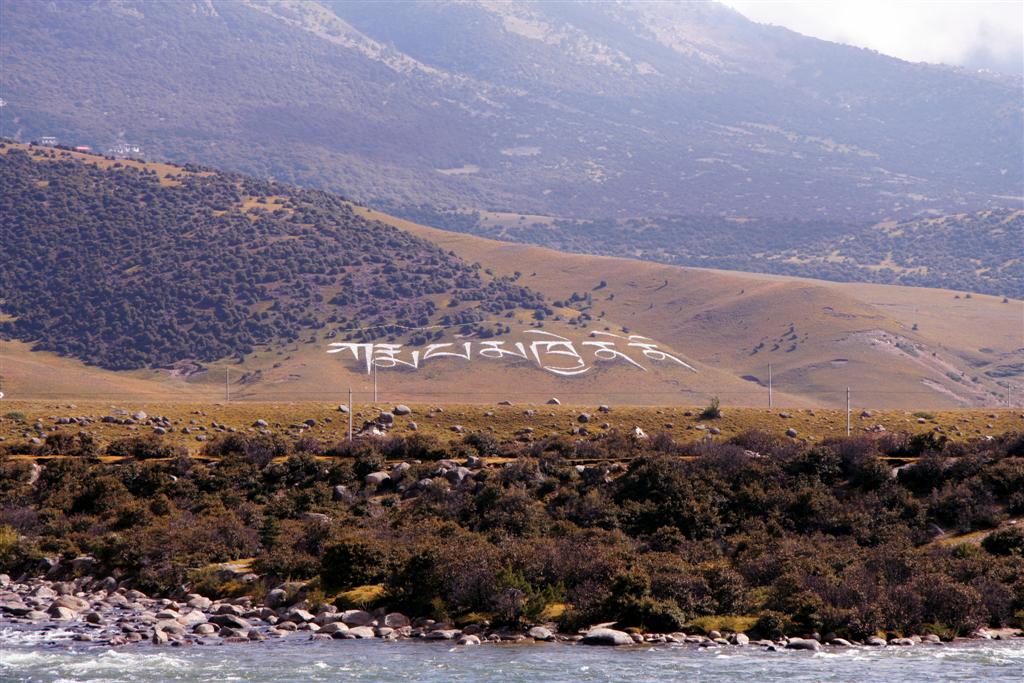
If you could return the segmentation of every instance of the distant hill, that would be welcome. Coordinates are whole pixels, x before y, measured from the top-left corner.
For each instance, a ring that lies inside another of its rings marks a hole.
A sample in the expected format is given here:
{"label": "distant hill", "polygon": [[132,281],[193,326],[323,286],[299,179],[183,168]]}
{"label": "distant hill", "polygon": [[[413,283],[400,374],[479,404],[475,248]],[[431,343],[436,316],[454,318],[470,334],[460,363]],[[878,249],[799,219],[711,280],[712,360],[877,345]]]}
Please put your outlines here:
{"label": "distant hill", "polygon": [[937,212],[945,214],[1020,207],[1023,181],[1021,79],[908,62],[752,22],[714,3],[622,2],[417,2],[246,0],[137,1],[7,0],[0,5],[4,134],[24,141],[48,135],[103,151],[121,142],[138,144],[149,158],[201,163],[332,191],[382,207],[430,206],[510,211],[595,220],[674,215],[720,216],[762,219],[746,227],[786,235],[778,221],[799,218],[820,233],[836,222],[864,224]]}
{"label": "distant hill", "polygon": [[[600,256],[569,254],[418,225],[327,194],[200,168],[110,159],[58,149],[7,144],[0,148],[0,292],[0,373],[7,398],[220,400],[337,401],[350,386],[364,403],[378,390],[386,400],[452,403],[541,402],[557,396],[564,404],[703,404],[717,394],[726,405],[766,405],[769,365],[773,368],[775,403],[788,406],[844,405],[846,386],[853,389],[857,406],[910,408],[1001,404],[1024,391],[1024,347],[1020,341],[1022,301],[936,289],[850,284],[682,267]],[[374,378],[359,352],[328,354],[329,343],[346,342],[403,345],[378,348],[377,358],[442,351],[417,367],[384,362]],[[628,335],[642,335],[686,365],[626,345]],[[550,372],[548,366],[576,367],[572,347],[585,355],[587,370],[571,377]],[[594,345],[609,339],[638,363],[604,351],[606,362],[595,360]],[[521,355],[480,352],[485,343],[525,346]],[[544,347],[553,334],[567,341],[566,346]],[[543,362],[530,355],[539,339]]]}
{"label": "distant hill", "polygon": [[868,282],[942,288],[1024,298],[1024,210],[998,209],[884,222],[863,226],[815,221],[764,219],[741,220],[710,216],[651,217],[644,219],[582,221],[545,217],[492,219],[477,212],[442,212],[426,207],[407,209],[404,214],[424,222],[495,239],[542,245],[570,252],[627,256],[671,264],[803,276],[845,282]]}
{"label": "distant hill", "polygon": [[246,357],[259,347],[278,349],[290,343],[332,339],[393,340],[399,335],[416,346],[443,332],[426,327],[444,324],[485,338],[505,328],[502,320],[518,311],[549,311],[542,296],[506,278],[492,277],[422,238],[357,216],[348,202],[337,196],[192,167],[148,166],[48,148],[3,145],[0,151],[0,249],[1,332],[45,350],[117,370]]}

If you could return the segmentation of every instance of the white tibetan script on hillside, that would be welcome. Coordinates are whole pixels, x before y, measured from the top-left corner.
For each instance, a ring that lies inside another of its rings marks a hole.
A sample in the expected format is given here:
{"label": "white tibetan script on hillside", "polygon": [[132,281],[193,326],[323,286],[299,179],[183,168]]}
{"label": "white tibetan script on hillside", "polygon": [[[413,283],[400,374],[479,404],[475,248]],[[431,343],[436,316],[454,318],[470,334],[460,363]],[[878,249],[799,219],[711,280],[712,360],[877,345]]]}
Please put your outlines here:
{"label": "white tibetan script on hillside", "polygon": [[512,359],[530,361],[542,370],[561,376],[576,376],[590,371],[596,362],[623,362],[644,371],[649,370],[641,361],[675,364],[694,372],[697,370],[679,358],[661,349],[650,338],[639,335],[624,336],[606,332],[591,332],[590,339],[579,343],[557,334],[541,330],[526,330],[525,334],[534,335],[529,341],[477,340],[426,344],[423,348],[405,349],[402,344],[367,342],[332,342],[327,353],[350,352],[354,360],[364,362],[368,375],[375,368],[402,368],[416,370],[428,361],[438,359],[456,359],[470,362],[480,358],[492,360]]}

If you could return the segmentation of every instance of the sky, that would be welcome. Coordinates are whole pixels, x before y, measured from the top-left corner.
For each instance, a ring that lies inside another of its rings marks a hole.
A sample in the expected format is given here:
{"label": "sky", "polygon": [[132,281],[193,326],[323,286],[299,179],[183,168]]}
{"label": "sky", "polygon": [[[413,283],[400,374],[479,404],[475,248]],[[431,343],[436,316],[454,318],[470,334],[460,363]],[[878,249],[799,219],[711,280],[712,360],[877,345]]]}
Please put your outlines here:
{"label": "sky", "polygon": [[986,69],[1024,75],[1024,0],[818,0],[722,0],[728,5],[754,21],[779,25],[806,35],[871,49],[909,61],[922,61]]}

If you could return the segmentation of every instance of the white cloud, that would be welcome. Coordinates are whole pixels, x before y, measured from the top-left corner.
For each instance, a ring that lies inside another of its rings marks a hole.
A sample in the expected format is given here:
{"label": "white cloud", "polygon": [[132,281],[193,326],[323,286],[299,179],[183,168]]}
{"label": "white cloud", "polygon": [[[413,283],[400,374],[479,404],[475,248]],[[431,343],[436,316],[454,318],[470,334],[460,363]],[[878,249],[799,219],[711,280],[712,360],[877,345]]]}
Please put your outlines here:
{"label": "white cloud", "polygon": [[837,0],[816,2],[805,0],[722,0],[728,5],[755,21],[780,25],[806,35],[867,48],[910,61],[955,64],[979,68],[989,68],[1017,74],[1024,73],[1024,3],[1019,0],[996,1],[992,0],[899,1],[895,0]]}

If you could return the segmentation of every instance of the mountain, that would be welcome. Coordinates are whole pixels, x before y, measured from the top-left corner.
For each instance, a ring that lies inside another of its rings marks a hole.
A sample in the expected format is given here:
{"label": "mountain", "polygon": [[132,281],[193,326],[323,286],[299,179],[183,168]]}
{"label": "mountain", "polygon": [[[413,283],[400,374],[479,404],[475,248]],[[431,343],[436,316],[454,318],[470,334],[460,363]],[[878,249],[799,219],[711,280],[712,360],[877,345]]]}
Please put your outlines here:
{"label": "mountain", "polygon": [[[999,404],[1024,389],[1024,351],[1020,337],[1021,301],[931,289],[828,282],[680,267],[619,258],[564,253],[425,227],[328,194],[199,167],[111,159],[58,148],[7,144],[0,148],[0,289],[0,372],[8,398],[49,397],[107,400],[122,398],[217,400],[228,392],[233,399],[285,401],[340,400],[349,386],[365,401],[376,391],[392,400],[453,403],[542,402],[555,395],[567,403],[701,405],[717,394],[728,405],[765,405],[770,366],[778,405],[843,405],[846,387],[853,387],[859,406],[916,407]],[[369,373],[369,343],[379,371]]]}
{"label": "mountain", "polygon": [[359,201],[399,210],[415,205],[511,211],[590,220],[679,215],[815,221],[866,224],[935,212],[952,213],[1019,207],[1023,193],[1021,79],[908,62],[750,22],[729,8],[709,3],[439,2],[197,0],[176,2],[6,0],[0,7],[4,135],[26,140],[48,135],[103,151],[122,143],[137,144],[148,158],[200,163],[343,193]]}

